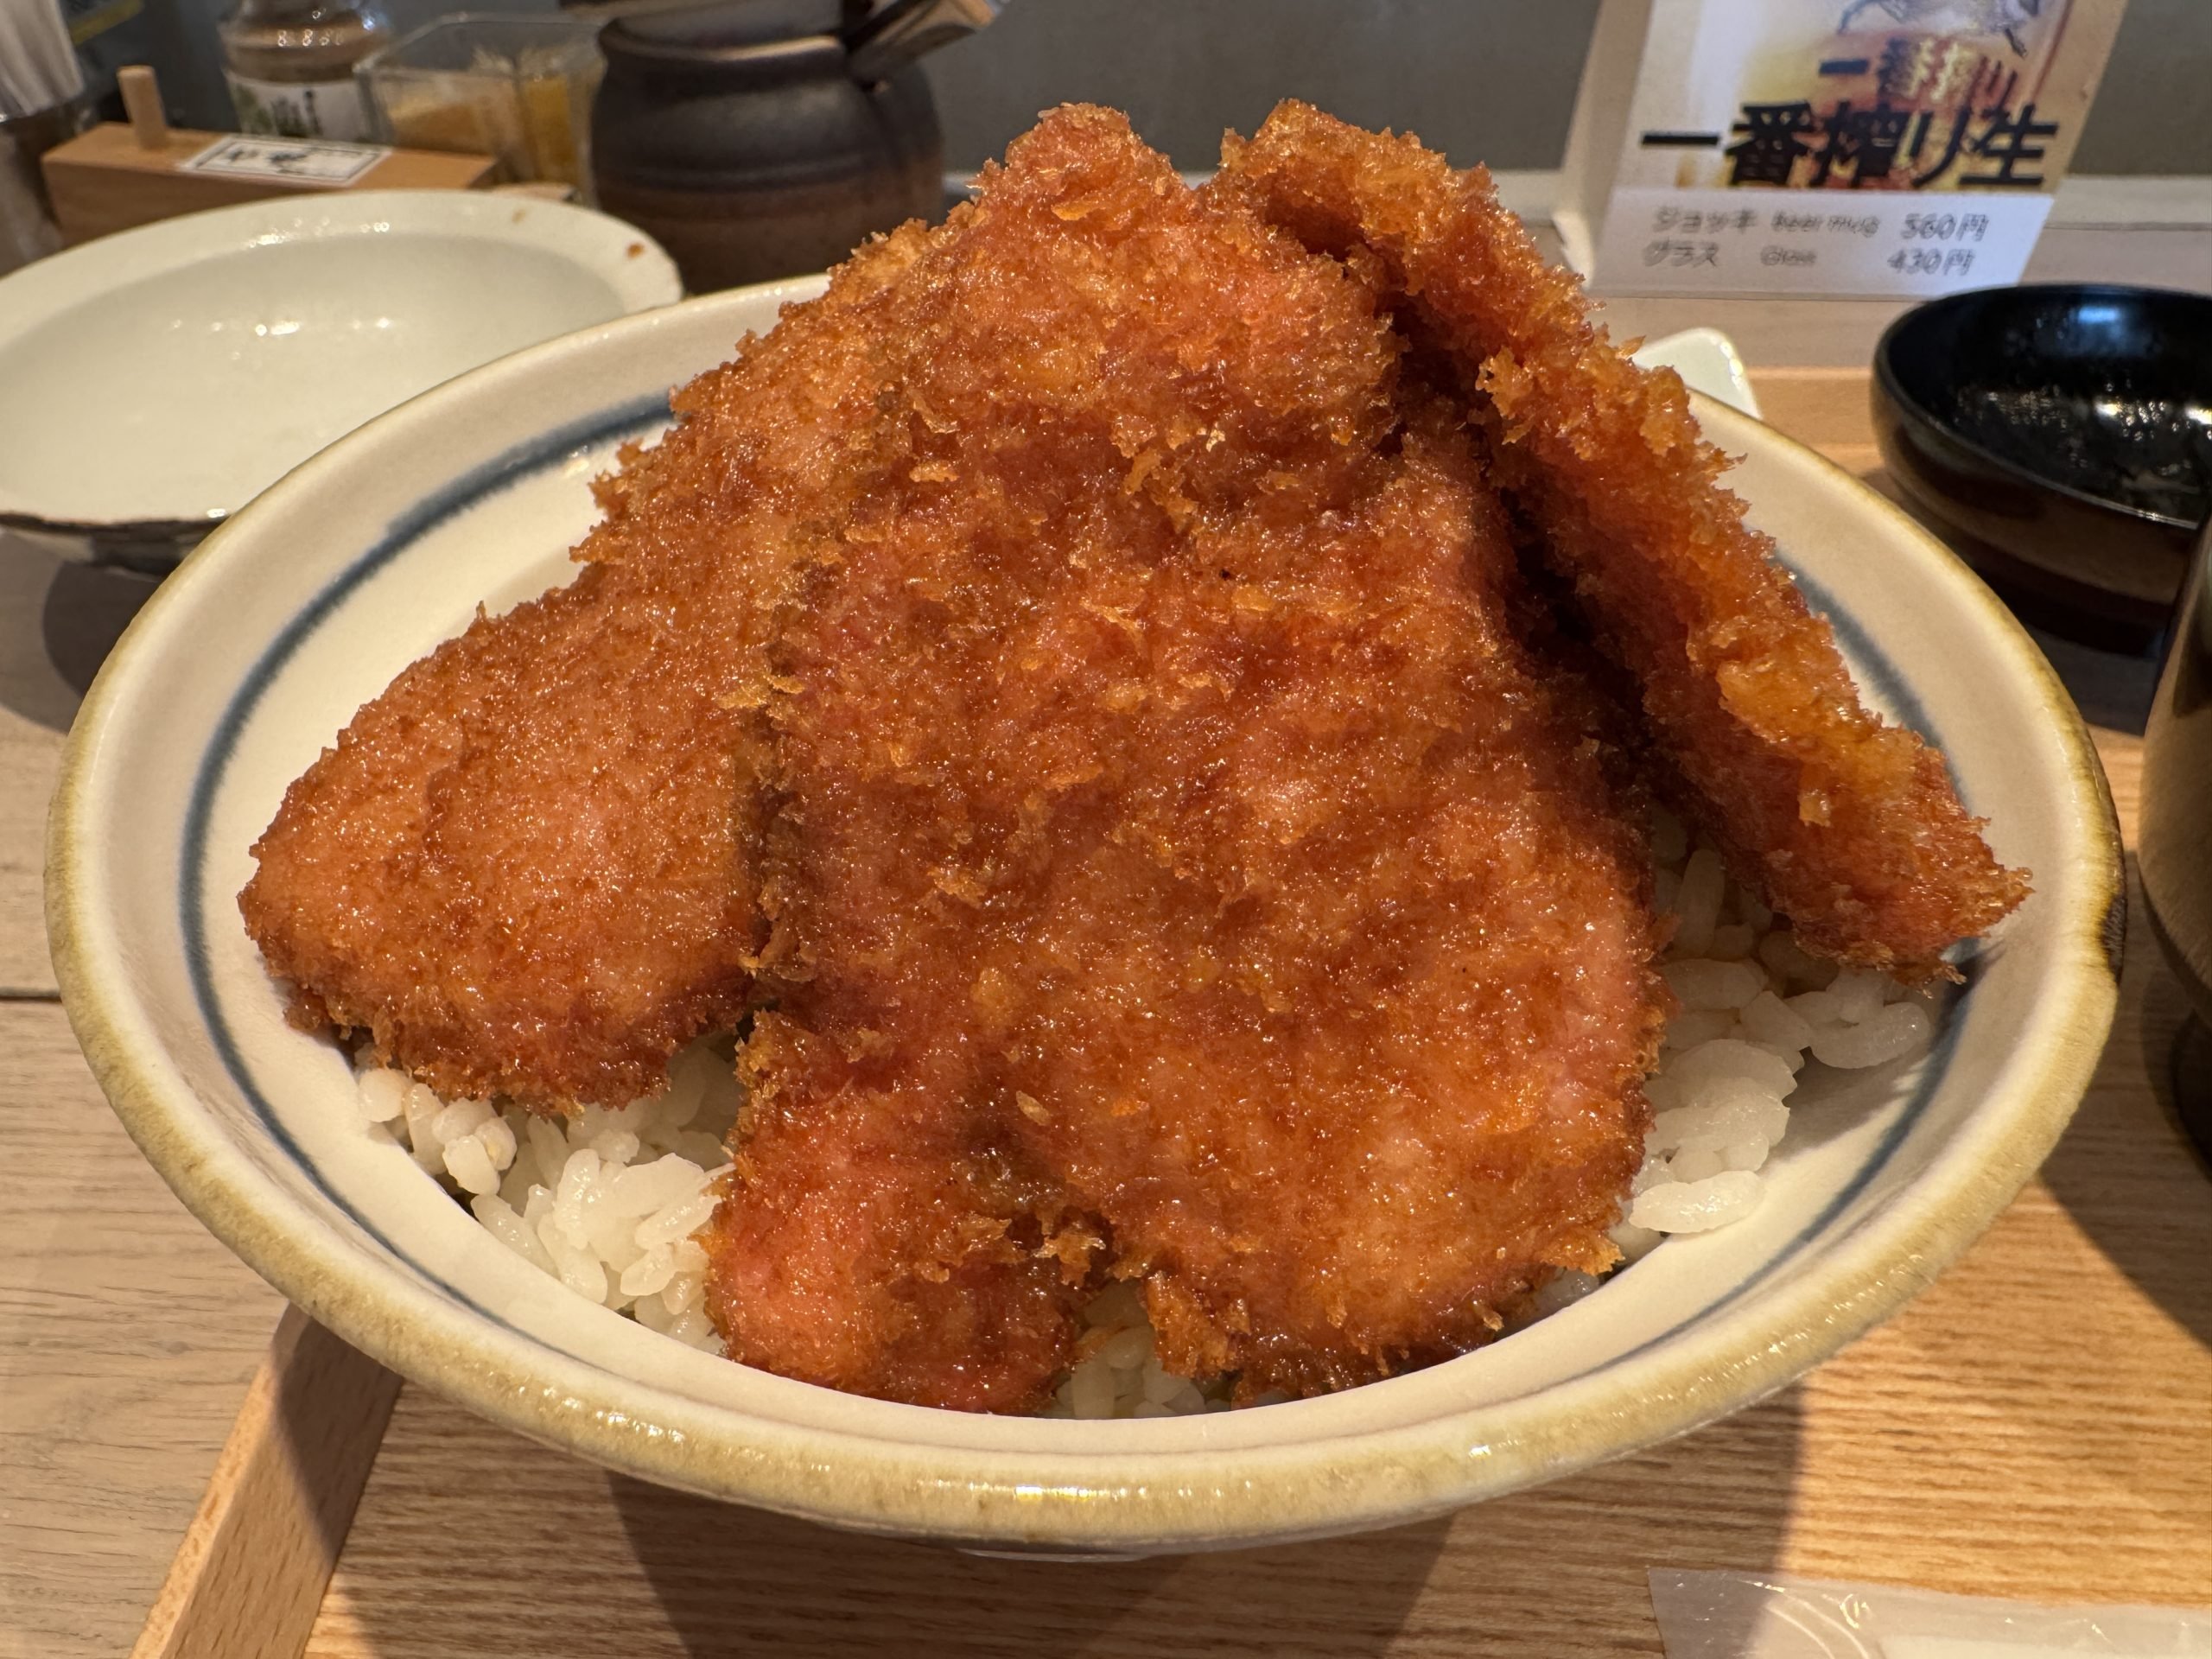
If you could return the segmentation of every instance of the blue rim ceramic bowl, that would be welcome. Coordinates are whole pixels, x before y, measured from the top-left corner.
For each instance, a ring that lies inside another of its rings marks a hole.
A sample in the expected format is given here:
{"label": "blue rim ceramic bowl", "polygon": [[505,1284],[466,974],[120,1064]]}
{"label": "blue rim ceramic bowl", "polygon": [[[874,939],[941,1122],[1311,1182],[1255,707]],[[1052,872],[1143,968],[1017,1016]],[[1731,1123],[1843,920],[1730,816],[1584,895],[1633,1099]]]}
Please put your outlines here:
{"label": "blue rim ceramic bowl", "polygon": [[304,1309],[380,1361],[521,1433],[650,1481],[846,1527],[991,1548],[1098,1554],[1201,1549],[1313,1537],[1406,1522],[1551,1478],[1692,1428],[1777,1389],[1900,1306],[1985,1229],[2052,1146],[2088,1079],[2112,1017],[2121,863],[2102,778],[2073,706],[2012,618],[1942,545],[1847,474],[1742,415],[1700,399],[1708,429],[1744,461],[1734,479],[1836,631],[1872,698],[1939,739],[2001,857],[2035,869],[2036,894],[1980,947],[1937,1046],[1915,1065],[1808,1081],[1760,1211],[1732,1228],[1668,1242],[1582,1302],[1476,1354],[1327,1398],[1177,1421],[1088,1422],[973,1416],[855,1398],[711,1358],[573,1296],[493,1240],[400,1150],[359,1124],[347,1064],[333,1046],[289,1028],[233,902],[283,787],[400,667],[466,624],[480,601],[498,608],[563,579],[565,550],[592,519],[587,483],[620,443],[661,423],[665,394],[814,283],[721,295],[588,331],[474,372],[376,421],[298,468],[211,537],[161,589],[108,661],[73,731],[49,830],[48,920],[68,1014],[101,1084],[148,1157],[211,1230]]}

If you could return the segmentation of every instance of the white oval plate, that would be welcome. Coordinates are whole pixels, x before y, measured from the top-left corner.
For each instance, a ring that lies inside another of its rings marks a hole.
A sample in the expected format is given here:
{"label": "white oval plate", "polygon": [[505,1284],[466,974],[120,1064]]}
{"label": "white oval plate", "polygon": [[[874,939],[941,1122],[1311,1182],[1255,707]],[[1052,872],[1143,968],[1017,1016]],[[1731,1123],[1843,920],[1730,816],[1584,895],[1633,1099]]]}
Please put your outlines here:
{"label": "white oval plate", "polygon": [[219,520],[336,437],[432,385],[512,351],[679,298],[682,285],[667,255],[642,232],[597,212],[540,200],[470,191],[404,191],[293,195],[183,216],[96,239],[0,279],[0,512],[69,525]]}
{"label": "white oval plate", "polygon": [[1986,1226],[2051,1146],[2087,1082],[2111,1019],[2120,861],[2108,799],[2078,717],[2033,646],[1965,567],[1890,505],[1819,458],[1736,412],[1700,402],[1708,429],[1745,460],[1732,479],[1824,610],[1872,699],[1939,740],[2000,856],[2035,869],[2037,893],[1976,951],[1939,1043],[1913,1067],[1808,1079],[1760,1211],[1729,1230],[1671,1241],[1565,1313],[1460,1360],[1327,1398],[1182,1421],[1096,1423],[973,1417],[842,1395],[710,1358],[575,1298],[497,1243],[399,1151],[359,1124],[347,1065],[332,1046],[292,1030],[236,912],[249,851],[289,780],[401,667],[464,626],[480,601],[499,608],[564,578],[566,550],[593,518],[587,484],[622,442],[660,425],[666,388],[716,361],[811,283],[720,296],[584,333],[491,365],[376,421],[297,470],[214,537],[162,588],[109,660],[73,731],[49,832],[48,921],[68,1011],[98,1077],[151,1160],[213,1231],[312,1314],[392,1367],[523,1433],[652,1480],[851,1527],[1003,1548],[1123,1552],[1221,1547],[1324,1535],[1410,1520],[1580,1468],[1703,1422],[1778,1388],[1900,1305]]}

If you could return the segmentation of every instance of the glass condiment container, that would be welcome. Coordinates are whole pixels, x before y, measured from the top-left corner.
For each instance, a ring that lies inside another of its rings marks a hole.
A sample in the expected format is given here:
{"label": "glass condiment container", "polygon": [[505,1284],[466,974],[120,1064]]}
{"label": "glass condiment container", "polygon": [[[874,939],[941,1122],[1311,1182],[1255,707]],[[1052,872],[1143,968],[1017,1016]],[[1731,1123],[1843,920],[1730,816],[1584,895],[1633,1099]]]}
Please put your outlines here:
{"label": "glass condiment container", "polygon": [[370,137],[369,120],[353,73],[357,65],[391,40],[391,26],[378,0],[241,0],[219,24],[226,73],[242,131],[284,137],[359,141]]}
{"label": "glass condiment container", "polygon": [[569,185],[589,199],[588,141],[593,99],[603,69],[595,22],[572,18],[461,13],[418,29],[364,61],[356,73],[378,140],[415,149],[483,155],[497,157],[510,181],[555,181]]}

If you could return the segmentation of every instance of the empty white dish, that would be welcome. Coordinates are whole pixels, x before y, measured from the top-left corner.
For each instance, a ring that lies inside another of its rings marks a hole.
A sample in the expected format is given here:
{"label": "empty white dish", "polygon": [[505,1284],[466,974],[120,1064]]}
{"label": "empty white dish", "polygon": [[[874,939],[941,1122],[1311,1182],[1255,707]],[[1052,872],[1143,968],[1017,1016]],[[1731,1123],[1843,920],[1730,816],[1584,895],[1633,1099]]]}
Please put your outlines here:
{"label": "empty white dish", "polygon": [[0,525],[46,540],[65,555],[164,569],[211,528],[302,461],[375,416],[458,374],[529,345],[677,300],[682,289],[671,261],[643,232],[594,211],[538,200],[473,192],[412,191],[280,198],[181,217],[98,239],[0,279]]}

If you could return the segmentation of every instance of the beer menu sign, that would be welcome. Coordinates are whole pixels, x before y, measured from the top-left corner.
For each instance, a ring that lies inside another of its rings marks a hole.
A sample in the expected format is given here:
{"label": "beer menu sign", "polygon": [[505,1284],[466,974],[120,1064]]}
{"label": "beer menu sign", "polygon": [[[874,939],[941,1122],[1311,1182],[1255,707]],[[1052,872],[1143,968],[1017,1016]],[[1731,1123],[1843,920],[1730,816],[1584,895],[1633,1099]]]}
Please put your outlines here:
{"label": "beer menu sign", "polygon": [[1605,0],[1577,104],[1556,219],[1568,257],[1601,291],[1921,296],[2018,281],[2076,145],[2126,0]]}

